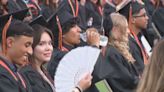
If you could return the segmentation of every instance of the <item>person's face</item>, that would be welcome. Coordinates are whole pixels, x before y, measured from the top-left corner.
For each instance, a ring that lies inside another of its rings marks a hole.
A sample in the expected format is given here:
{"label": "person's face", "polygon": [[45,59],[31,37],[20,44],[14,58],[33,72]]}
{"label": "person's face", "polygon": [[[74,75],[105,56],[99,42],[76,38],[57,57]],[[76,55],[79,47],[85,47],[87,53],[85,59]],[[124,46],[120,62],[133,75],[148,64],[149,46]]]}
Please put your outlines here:
{"label": "person's face", "polygon": [[7,51],[7,55],[9,60],[11,60],[11,62],[20,66],[24,65],[24,64],[28,63],[27,59],[30,53],[31,55],[33,51],[32,50],[33,37],[24,36],[20,36],[18,37],[8,37],[7,40],[7,48],[8,46]]}
{"label": "person's face", "polygon": [[80,36],[81,28],[80,30],[79,26],[76,25],[70,29],[67,33],[63,35],[63,40],[67,43],[73,46],[80,43]]}
{"label": "person's face", "polygon": [[45,63],[50,61],[53,49],[52,42],[52,40],[49,34],[45,32],[43,32],[41,36],[40,42],[39,42],[37,46],[36,44],[36,48],[35,46],[33,53],[35,59],[41,63]]}
{"label": "person's face", "polygon": [[135,24],[136,27],[142,29],[146,29],[147,27],[148,21],[148,17],[146,13],[146,10],[145,9],[141,9],[139,13],[133,16]]}

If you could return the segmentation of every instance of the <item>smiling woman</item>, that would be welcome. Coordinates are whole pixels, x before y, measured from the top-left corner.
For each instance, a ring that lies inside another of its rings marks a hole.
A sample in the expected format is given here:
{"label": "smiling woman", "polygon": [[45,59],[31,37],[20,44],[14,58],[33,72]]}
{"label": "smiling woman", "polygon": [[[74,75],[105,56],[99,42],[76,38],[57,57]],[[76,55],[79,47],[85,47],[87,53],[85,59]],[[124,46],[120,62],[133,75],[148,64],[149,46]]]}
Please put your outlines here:
{"label": "smiling woman", "polygon": [[46,62],[50,61],[51,55],[52,55],[53,47],[53,36],[50,30],[45,27],[42,26],[38,24],[35,24],[31,27],[35,30],[34,34],[34,38],[32,46],[33,52],[33,53],[34,54],[30,55],[29,60],[30,64],[26,66],[21,69],[21,73],[25,76],[27,80],[30,84],[33,92],[55,92],[55,87],[54,87],[52,79],[49,76],[46,70],[43,66]]}

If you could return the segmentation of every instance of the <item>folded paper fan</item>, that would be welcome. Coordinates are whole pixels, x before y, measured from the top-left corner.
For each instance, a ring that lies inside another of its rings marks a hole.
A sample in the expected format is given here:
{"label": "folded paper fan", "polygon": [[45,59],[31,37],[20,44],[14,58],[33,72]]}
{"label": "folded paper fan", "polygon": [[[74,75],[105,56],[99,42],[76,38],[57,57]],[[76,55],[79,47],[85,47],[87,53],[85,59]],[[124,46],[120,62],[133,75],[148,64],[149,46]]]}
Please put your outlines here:
{"label": "folded paper fan", "polygon": [[77,85],[78,81],[87,73],[92,73],[92,72],[94,68],[94,66],[98,58],[100,53],[100,49],[94,47],[88,46],[84,46],[86,47],[79,47],[75,49],[72,50],[63,57],[58,66],[57,69],[55,76],[55,82],[56,92],[71,92],[73,88]]}

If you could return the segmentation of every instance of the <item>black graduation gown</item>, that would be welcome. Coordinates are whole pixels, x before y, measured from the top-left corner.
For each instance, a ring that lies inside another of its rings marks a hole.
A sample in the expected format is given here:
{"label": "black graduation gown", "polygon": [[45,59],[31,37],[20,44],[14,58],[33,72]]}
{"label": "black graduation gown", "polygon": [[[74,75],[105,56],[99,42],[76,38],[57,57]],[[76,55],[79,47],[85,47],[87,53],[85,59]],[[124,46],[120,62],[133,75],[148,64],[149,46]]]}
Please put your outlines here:
{"label": "black graduation gown", "polygon": [[87,20],[86,18],[87,22],[91,19],[89,18],[93,18],[92,27],[94,27],[98,29],[101,29],[102,16],[101,15],[99,11],[98,12],[98,7],[95,5],[89,0],[87,1],[86,2],[86,6],[85,4],[86,10],[86,16]]}
{"label": "black graduation gown", "polygon": [[[98,80],[106,79],[111,88],[112,88],[113,92],[133,92],[134,90],[137,86],[139,79],[138,74],[135,68],[135,66],[133,66],[133,64],[127,62],[125,58],[117,51],[117,49],[112,46],[108,46],[106,50],[105,56],[103,58],[102,57],[103,61],[99,60],[95,66],[93,74],[93,81],[95,77]],[[95,91],[94,86],[91,86],[90,90],[86,91],[89,92],[97,92],[99,91]]]}
{"label": "black graduation gown", "polygon": [[163,24],[164,26],[164,8],[163,7],[159,7],[155,12],[153,16],[152,15],[152,20],[156,26],[158,30],[162,37],[163,35],[164,37],[164,29],[163,31],[164,27]]}
{"label": "black graduation gown", "polygon": [[109,16],[111,13],[116,12],[116,8],[112,6],[107,3],[104,5],[104,11],[103,9],[104,16]]}
{"label": "black graduation gown", "polygon": [[[9,71],[5,69],[5,68],[0,65],[0,92],[32,92],[31,89],[30,84],[29,86],[28,82],[25,83],[27,88],[25,89],[21,82],[19,81],[21,80],[17,81],[15,80],[13,76],[9,73]],[[0,56],[0,60],[6,64],[16,76],[15,70],[13,70],[9,64],[6,62],[10,62],[6,60]]]}
{"label": "black graduation gown", "polygon": [[52,8],[44,4],[42,4],[40,5],[41,9],[41,13],[45,19],[48,19],[55,11],[56,13],[56,9],[54,8]]}
{"label": "black graduation gown", "polygon": [[32,91],[33,92],[53,92],[52,88],[51,87],[42,77],[31,65],[30,65],[23,67],[20,71],[20,73],[24,76],[26,81],[30,83]]}
{"label": "black graduation gown", "polygon": [[144,63],[142,53],[140,48],[135,40],[135,39],[130,36],[129,38],[129,42],[130,52],[135,60],[136,60],[134,64],[136,67],[139,73],[142,74],[142,73],[144,69]]}
{"label": "black graduation gown", "polygon": [[87,22],[86,9],[85,4],[84,6],[80,4],[79,5],[79,9],[78,16],[80,20],[80,21],[79,25],[82,30],[86,30],[87,28]]}
{"label": "black graduation gown", "polygon": [[62,51],[56,48],[54,50],[50,61],[47,66],[47,70],[50,75],[53,80],[54,78],[54,74],[55,76],[56,69],[59,63],[59,62],[63,57],[67,52],[68,54],[68,51],[72,50],[74,47],[69,46],[65,44],[62,45],[68,50],[66,51]]}
{"label": "black graduation gown", "polygon": [[[84,30],[87,28],[87,22],[86,17],[87,19],[86,15],[86,11],[87,13],[86,8],[86,7],[79,4],[81,3],[78,3],[78,11],[78,15],[77,15],[79,19],[79,24],[78,24],[81,29]],[[69,3],[69,0],[63,0],[62,2],[61,0],[60,6],[62,6],[64,5],[64,8],[61,10],[64,11],[68,12],[73,15],[73,12],[71,7]],[[76,12],[76,9],[77,5],[76,7],[75,3],[73,3],[73,7],[75,12]],[[61,5],[61,4],[62,4],[63,5]]]}

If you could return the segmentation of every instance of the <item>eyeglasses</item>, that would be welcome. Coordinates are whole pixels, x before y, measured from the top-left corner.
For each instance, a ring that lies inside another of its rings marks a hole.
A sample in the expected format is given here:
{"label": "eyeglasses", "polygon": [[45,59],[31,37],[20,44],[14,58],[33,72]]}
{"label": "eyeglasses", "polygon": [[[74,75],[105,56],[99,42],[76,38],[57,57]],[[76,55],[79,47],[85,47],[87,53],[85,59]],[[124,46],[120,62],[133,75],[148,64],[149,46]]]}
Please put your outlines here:
{"label": "eyeglasses", "polygon": [[147,14],[145,13],[141,15],[134,15],[132,16],[137,18],[138,17],[147,17]]}

